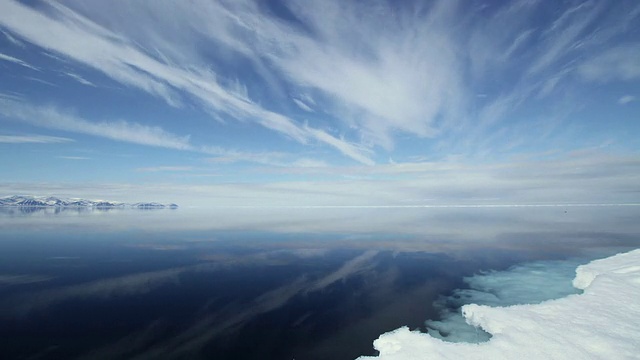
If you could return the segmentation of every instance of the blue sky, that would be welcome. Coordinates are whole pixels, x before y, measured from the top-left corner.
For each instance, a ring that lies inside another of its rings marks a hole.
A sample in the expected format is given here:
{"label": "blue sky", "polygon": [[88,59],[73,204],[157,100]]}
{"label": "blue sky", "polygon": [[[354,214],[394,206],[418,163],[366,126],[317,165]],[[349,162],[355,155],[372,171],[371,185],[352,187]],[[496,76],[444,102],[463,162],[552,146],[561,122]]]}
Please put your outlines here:
{"label": "blue sky", "polygon": [[640,4],[636,1],[237,1],[63,1],[59,2],[3,1],[0,5],[0,192],[114,198],[118,200],[163,200],[193,204],[226,198],[221,204],[400,204],[422,202],[639,202],[640,63]]}

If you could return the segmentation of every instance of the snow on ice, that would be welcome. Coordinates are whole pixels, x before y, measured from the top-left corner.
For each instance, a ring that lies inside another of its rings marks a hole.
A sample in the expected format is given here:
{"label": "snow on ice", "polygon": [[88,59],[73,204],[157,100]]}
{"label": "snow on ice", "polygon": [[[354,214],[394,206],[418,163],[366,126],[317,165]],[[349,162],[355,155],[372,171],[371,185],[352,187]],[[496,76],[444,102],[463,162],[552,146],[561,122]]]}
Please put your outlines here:
{"label": "snow on ice", "polygon": [[640,359],[640,249],[591,262],[578,267],[573,284],[576,288],[584,290],[583,294],[575,294],[533,305],[518,305],[499,307],[471,304],[462,306],[462,313],[467,323],[480,328],[492,335],[490,341],[479,343],[458,343],[446,342],[424,333],[412,331],[405,327],[382,335],[374,342],[374,346],[379,352],[379,357],[364,357],[360,359],[375,358],[389,360],[428,359],[627,359]]}

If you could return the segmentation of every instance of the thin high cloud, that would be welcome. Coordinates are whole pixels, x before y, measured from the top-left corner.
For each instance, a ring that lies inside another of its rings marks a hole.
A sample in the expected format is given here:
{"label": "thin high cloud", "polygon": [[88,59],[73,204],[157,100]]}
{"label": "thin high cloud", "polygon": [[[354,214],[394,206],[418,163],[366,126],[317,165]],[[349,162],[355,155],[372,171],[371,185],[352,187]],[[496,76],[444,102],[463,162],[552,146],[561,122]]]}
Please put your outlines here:
{"label": "thin high cloud", "polygon": [[96,85],[88,80],[87,80],[79,75],[69,72],[64,72],[63,74],[75,80],[81,84],[88,86],[96,87]]}
{"label": "thin high cloud", "polygon": [[0,135],[0,143],[18,144],[29,143],[49,144],[54,143],[60,143],[73,142],[74,140],[69,138],[41,135]]}
{"label": "thin high cloud", "polygon": [[611,49],[604,53],[585,62],[579,69],[580,73],[585,79],[594,81],[605,82],[615,80],[634,80],[640,78],[640,65],[637,59],[640,58],[640,43],[637,43],[618,47]]}
{"label": "thin high cloud", "polygon": [[9,62],[14,63],[27,68],[34,70],[39,71],[39,69],[35,67],[20,59],[4,54],[0,53],[0,60]]}
{"label": "thin high cloud", "polygon": [[[301,93],[307,94],[340,124],[346,139],[355,138],[360,144],[370,148],[380,146],[389,149],[396,143],[398,133],[406,133],[420,137],[439,137],[451,130],[456,135],[478,132],[480,136],[486,136],[492,125],[499,124],[514,110],[527,103],[532,98],[549,100],[575,82],[575,75],[582,76],[583,61],[607,50],[611,43],[618,43],[637,17],[640,7],[636,4],[610,8],[603,2],[586,3],[554,14],[541,2],[520,1],[488,9],[455,2],[438,2],[431,6],[404,9],[377,2],[364,11],[361,4],[350,2],[285,2],[296,21],[292,22],[278,17],[252,1],[212,3],[196,2],[197,13],[180,5],[164,5],[163,10],[154,10],[156,16],[169,8],[173,19],[188,20],[198,34],[229,50],[235,57],[247,59],[260,68],[276,67],[276,77],[285,79]],[[473,101],[476,92],[487,93],[487,98],[481,102]],[[494,90],[496,81],[507,81],[513,85]],[[292,103],[304,110],[309,110],[294,98]],[[154,29],[153,19],[141,22]],[[624,52],[622,56],[628,62],[635,58]],[[608,69],[608,64],[595,64],[597,69]],[[627,51],[633,44],[618,45]],[[624,64],[613,67],[619,72]],[[506,132],[503,137],[515,134]]]}
{"label": "thin high cloud", "polygon": [[56,158],[67,160],[80,161],[86,160],[90,160],[92,158],[87,157],[75,156],[56,156]]}
{"label": "thin high cloud", "polygon": [[143,145],[169,148],[180,150],[192,150],[193,146],[189,142],[189,136],[180,136],[167,132],[161,128],[148,126],[137,123],[131,123],[123,121],[109,122],[92,122],[74,115],[63,112],[54,107],[48,106],[38,106],[8,99],[0,99],[0,114],[6,117],[41,127],[90,135],[120,141]]}
{"label": "thin high cloud", "polygon": [[1,32],[7,40],[14,45],[19,46],[17,47],[24,48],[25,46],[25,44],[14,37],[8,33],[4,31],[0,30],[0,34]]}
{"label": "thin high cloud", "polygon": [[637,44],[625,37],[639,18],[640,5],[632,1],[617,2],[591,1],[559,9],[544,2],[526,0],[486,5],[471,2],[439,1],[426,5],[395,6],[386,2],[284,1],[285,14],[257,1],[194,1],[190,3],[165,1],[125,3],[96,3],[89,7],[76,5],[80,2],[52,3],[31,7],[12,1],[1,4],[0,24],[14,36],[92,68],[121,83],[162,99],[169,105],[179,107],[195,103],[215,119],[250,121],[304,145],[324,144],[363,164],[372,165],[380,148],[390,151],[398,145],[401,136],[438,139],[437,150],[483,153],[502,144],[508,149],[518,145],[533,129],[543,128],[538,138],[558,127],[554,120],[504,123],[509,116],[532,101],[547,101],[559,108],[560,115],[571,111],[559,96],[581,90],[582,82],[627,81],[638,79]]}
{"label": "thin high cloud", "polygon": [[[280,181],[256,183],[228,182],[221,183],[184,185],[172,183],[135,185],[116,184],[50,184],[44,183],[0,184],[0,192],[8,195],[28,193],[45,194],[55,193],[62,196],[91,198],[100,197],[127,202],[129,193],[164,202],[179,202],[181,206],[221,207],[322,208],[380,208],[455,207],[564,206],[568,204],[639,204],[640,200],[635,194],[640,193],[640,160],[633,156],[604,156],[590,151],[554,160],[540,161],[523,160],[505,164],[471,164],[462,162],[377,165],[373,168],[366,166],[347,168],[298,168],[307,181]],[[181,176],[188,177],[191,173],[183,172]],[[262,177],[272,177],[271,172]]]}
{"label": "thin high cloud", "polygon": [[636,97],[632,95],[627,95],[620,97],[617,102],[621,105],[624,105],[637,101]]}
{"label": "thin high cloud", "polygon": [[141,172],[190,172],[194,170],[194,168],[193,167],[185,166],[157,166],[155,167],[148,167],[140,168],[136,169],[136,171]]}
{"label": "thin high cloud", "polygon": [[181,106],[186,97],[196,101],[209,110],[241,120],[251,120],[267,128],[283,134],[300,143],[307,143],[312,139],[330,146],[360,162],[372,164],[372,160],[365,156],[356,145],[318,129],[301,125],[285,115],[267,110],[247,97],[245,91],[235,83],[227,84],[218,81],[217,74],[205,67],[199,66],[180,67],[150,56],[136,46],[128,39],[116,34],[62,5],[55,3],[48,3],[46,14],[16,2],[3,3],[0,13],[0,24],[29,41],[46,49],[68,57],[102,72],[116,81],[132,86],[163,99],[171,106]]}
{"label": "thin high cloud", "polygon": [[[240,162],[246,162],[279,167],[289,167],[293,166],[302,168],[321,167],[328,166],[325,162],[292,154],[281,152],[251,152],[228,149],[216,146],[200,145],[194,145],[190,140],[190,135],[178,135],[167,131],[159,127],[123,121],[90,121],[75,114],[50,106],[39,105],[25,102],[18,98],[7,97],[0,95],[0,114],[10,119],[50,129],[67,131],[78,134],[84,134],[122,142],[199,153],[209,156],[215,156],[205,161],[214,164],[228,164]],[[75,140],[60,137],[37,135],[0,135],[0,143],[61,143]],[[160,167],[149,167],[139,171],[163,170]],[[182,166],[181,169],[190,168]]]}

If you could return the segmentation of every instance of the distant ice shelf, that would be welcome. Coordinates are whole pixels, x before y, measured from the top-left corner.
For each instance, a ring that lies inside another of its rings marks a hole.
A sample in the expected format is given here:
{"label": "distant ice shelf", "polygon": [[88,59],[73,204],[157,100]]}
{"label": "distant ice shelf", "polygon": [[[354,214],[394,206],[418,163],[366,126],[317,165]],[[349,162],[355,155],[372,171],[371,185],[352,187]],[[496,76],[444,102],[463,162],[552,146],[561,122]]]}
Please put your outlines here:
{"label": "distant ice shelf", "polygon": [[46,208],[50,207],[59,208],[93,208],[100,209],[123,208],[148,209],[175,209],[179,206],[173,203],[169,204],[163,204],[155,202],[126,203],[102,200],[90,200],[75,198],[68,199],[49,196],[14,195],[6,197],[0,198],[0,207],[23,207]]}
{"label": "distant ice shelf", "polygon": [[361,357],[360,359],[408,360],[413,359],[640,359],[640,273],[640,249],[626,253],[618,254],[608,258],[593,261],[577,268],[573,285],[585,292],[532,305],[517,305],[505,307],[494,307],[471,304],[462,307],[462,313],[467,323],[483,329],[493,336],[489,341],[481,343],[456,343],[446,342],[421,332],[411,331],[406,327],[381,335],[374,343],[374,348],[380,352],[378,357]]}

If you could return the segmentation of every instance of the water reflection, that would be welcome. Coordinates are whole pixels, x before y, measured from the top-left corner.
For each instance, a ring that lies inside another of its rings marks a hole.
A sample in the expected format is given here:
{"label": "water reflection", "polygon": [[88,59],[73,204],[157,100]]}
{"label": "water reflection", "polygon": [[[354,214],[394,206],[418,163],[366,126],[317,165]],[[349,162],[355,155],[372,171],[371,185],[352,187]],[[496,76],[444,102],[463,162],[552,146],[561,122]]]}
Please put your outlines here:
{"label": "water reflection", "polygon": [[34,214],[57,215],[63,212],[70,213],[85,213],[95,211],[108,211],[112,209],[106,208],[104,209],[100,208],[78,207],[53,207],[31,206],[0,206],[0,214],[7,216],[21,216]]}
{"label": "water reflection", "polygon": [[1,213],[0,218],[0,346],[5,358],[95,358],[318,359],[349,359],[373,353],[372,340],[387,331],[406,325],[424,330],[424,319],[438,319],[440,309],[432,305],[439,297],[465,285],[462,278],[486,269],[502,269],[527,260],[558,259],[598,251],[602,248],[638,246],[637,208],[616,208],[550,208],[516,209],[281,209],[181,209],[174,211],[144,212],[137,211],[33,213],[23,216]]}
{"label": "water reflection", "polygon": [[101,205],[93,206],[0,206],[0,216],[9,216],[11,217],[27,215],[35,215],[37,214],[46,216],[59,215],[63,213],[70,215],[74,215],[96,213],[101,213],[123,211],[149,211],[174,210],[177,208],[171,207],[164,208],[157,206],[143,205],[131,208],[126,208],[123,206]]}

